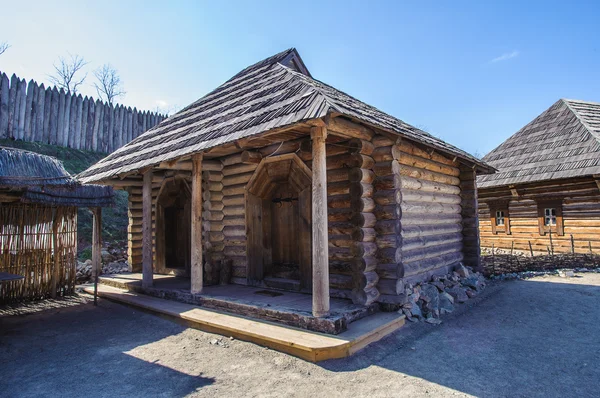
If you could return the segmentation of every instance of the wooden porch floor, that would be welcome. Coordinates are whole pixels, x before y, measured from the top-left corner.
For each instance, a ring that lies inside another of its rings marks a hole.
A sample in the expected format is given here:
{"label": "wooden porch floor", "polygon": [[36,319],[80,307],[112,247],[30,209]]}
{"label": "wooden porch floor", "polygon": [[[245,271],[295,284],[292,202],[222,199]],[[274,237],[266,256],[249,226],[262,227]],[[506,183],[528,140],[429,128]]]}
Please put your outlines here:
{"label": "wooden porch floor", "polygon": [[169,299],[246,316],[273,321],[300,328],[332,334],[337,334],[346,330],[349,323],[379,311],[376,305],[368,307],[353,304],[350,300],[331,298],[330,303],[331,312],[329,316],[324,318],[316,318],[312,316],[312,296],[307,294],[239,285],[220,285],[204,287],[202,294],[190,294],[190,279],[168,275],[154,275],[154,287],[144,289],[141,284],[142,278],[142,273],[125,273],[119,274],[100,276],[100,283],[118,288],[145,294],[156,297]]}

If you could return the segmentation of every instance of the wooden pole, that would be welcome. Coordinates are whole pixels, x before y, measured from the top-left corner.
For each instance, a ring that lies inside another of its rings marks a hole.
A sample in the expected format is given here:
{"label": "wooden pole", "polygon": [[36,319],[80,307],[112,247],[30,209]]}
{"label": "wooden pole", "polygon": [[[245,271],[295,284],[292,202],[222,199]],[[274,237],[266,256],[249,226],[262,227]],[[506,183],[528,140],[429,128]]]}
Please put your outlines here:
{"label": "wooden pole", "polygon": [[195,154],[192,158],[192,198],[191,211],[192,215],[191,226],[191,294],[198,294],[202,292],[203,284],[203,266],[202,243],[202,167],[203,153]]}
{"label": "wooden pole", "polygon": [[326,149],[325,142],[327,135],[327,131],[325,126],[316,126],[311,128],[312,150],[313,159],[312,168],[312,256],[313,280],[312,285],[313,295],[312,299],[313,315],[316,317],[323,317],[328,315],[330,307],[329,286],[329,264],[328,235],[327,202],[326,157]]}
{"label": "wooden pole", "polygon": [[528,241],[529,248],[530,250],[530,254],[532,258],[534,256],[532,247],[531,242],[532,241]]}
{"label": "wooden pole", "polygon": [[552,235],[552,231],[550,228],[549,234],[550,248],[551,252],[551,256],[554,256],[554,251]]}
{"label": "wooden pole", "polygon": [[97,294],[98,278],[101,271],[101,208],[93,208],[92,211],[93,218],[92,235],[92,276],[94,283],[94,305],[97,305]]}
{"label": "wooden pole", "polygon": [[56,208],[52,226],[53,252],[53,267],[51,283],[51,297],[56,298],[60,262],[59,261],[58,238],[58,222],[59,208]]}
{"label": "wooden pole", "polygon": [[574,256],[575,253],[575,246],[574,241],[574,237],[571,233],[570,237],[571,241],[571,251]]}
{"label": "wooden pole", "polygon": [[152,178],[153,174],[152,170],[148,170],[143,175],[142,204],[143,207],[142,222],[142,287],[152,287],[153,283],[153,270],[152,247]]}

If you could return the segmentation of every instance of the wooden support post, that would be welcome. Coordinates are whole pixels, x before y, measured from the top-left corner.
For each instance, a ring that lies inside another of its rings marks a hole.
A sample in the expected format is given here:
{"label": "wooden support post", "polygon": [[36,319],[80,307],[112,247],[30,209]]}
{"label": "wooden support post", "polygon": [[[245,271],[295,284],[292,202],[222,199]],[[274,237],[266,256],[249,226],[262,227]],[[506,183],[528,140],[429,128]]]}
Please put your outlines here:
{"label": "wooden support post", "polygon": [[92,276],[94,283],[94,305],[97,305],[97,292],[98,278],[101,271],[101,208],[93,208],[92,211],[93,220],[92,231]]}
{"label": "wooden support post", "polygon": [[53,268],[51,282],[51,297],[56,298],[60,262],[59,260],[58,237],[58,229],[59,209],[61,208],[56,208],[53,222],[52,226],[53,252]]}
{"label": "wooden support post", "polygon": [[327,131],[325,126],[315,126],[311,130],[313,163],[312,164],[312,254],[313,279],[312,283],[313,291],[313,300],[312,307],[314,317],[323,317],[329,315],[330,304],[329,289],[329,261],[328,238],[327,200],[326,161],[326,149],[325,142],[327,135]]}
{"label": "wooden support post", "polygon": [[152,170],[148,170],[143,175],[142,204],[143,207],[142,218],[142,287],[153,287],[153,257],[152,248],[152,180],[153,174]]}
{"label": "wooden support post", "polygon": [[571,243],[571,252],[574,256],[575,252],[575,248],[574,237],[571,233],[570,237]]}
{"label": "wooden support post", "polygon": [[201,293],[203,286],[203,266],[202,243],[202,166],[203,154],[195,154],[192,158],[192,185],[191,212],[192,216],[191,225],[191,294]]}

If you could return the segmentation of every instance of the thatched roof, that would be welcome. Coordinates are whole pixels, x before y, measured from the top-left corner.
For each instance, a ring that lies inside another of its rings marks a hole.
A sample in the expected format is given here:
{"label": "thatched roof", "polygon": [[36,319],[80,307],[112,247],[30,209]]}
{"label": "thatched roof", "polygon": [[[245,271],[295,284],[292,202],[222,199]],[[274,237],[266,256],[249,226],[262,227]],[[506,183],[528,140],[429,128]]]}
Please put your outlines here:
{"label": "thatched roof", "polygon": [[561,99],[483,158],[482,159],[499,170],[497,174],[479,176],[477,182],[479,188],[535,182],[600,174],[600,103]]}
{"label": "thatched roof", "polygon": [[331,113],[338,113],[368,125],[378,127],[432,147],[442,152],[458,157],[478,166],[480,171],[493,172],[492,168],[471,155],[350,96],[334,88],[312,78],[295,49],[290,49],[248,67],[213,91],[127,144],[79,175],[84,183],[104,181],[123,173],[131,172],[247,137],[294,124],[323,117]]}
{"label": "thatched roof", "polygon": [[82,185],[65,170],[61,162],[52,157],[28,151],[11,148],[0,147],[0,191],[15,194],[21,202],[46,204],[60,206],[79,206],[88,207],[111,206],[113,202],[113,191],[111,187],[96,185]]}

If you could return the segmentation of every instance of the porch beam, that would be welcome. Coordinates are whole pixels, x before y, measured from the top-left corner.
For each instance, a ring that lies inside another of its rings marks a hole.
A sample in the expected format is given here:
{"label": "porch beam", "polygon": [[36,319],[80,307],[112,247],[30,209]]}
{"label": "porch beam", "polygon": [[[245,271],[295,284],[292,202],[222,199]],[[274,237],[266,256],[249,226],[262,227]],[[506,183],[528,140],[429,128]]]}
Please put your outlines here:
{"label": "porch beam", "polygon": [[192,160],[192,185],[191,212],[192,216],[191,225],[191,293],[194,294],[201,293],[203,286],[203,266],[202,243],[202,169],[203,153],[193,155]]}
{"label": "porch beam", "polygon": [[312,165],[312,259],[313,279],[312,283],[313,297],[312,308],[314,317],[323,317],[329,315],[330,306],[329,287],[329,268],[328,237],[327,200],[326,165],[326,147],[325,142],[327,135],[327,129],[324,125],[311,127],[312,151],[313,158]]}
{"label": "porch beam", "polygon": [[152,231],[152,183],[153,171],[151,169],[146,171],[143,175],[142,200],[143,211],[142,216],[142,287],[152,287],[153,285]]}

